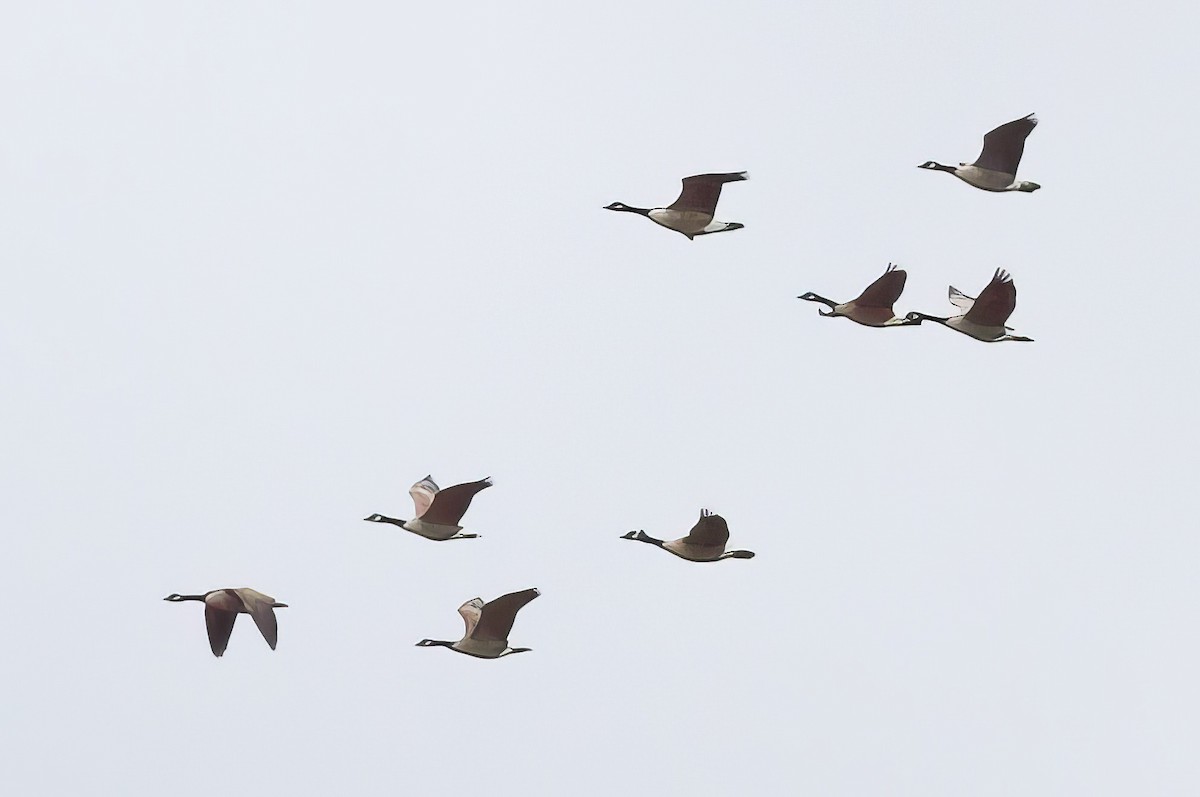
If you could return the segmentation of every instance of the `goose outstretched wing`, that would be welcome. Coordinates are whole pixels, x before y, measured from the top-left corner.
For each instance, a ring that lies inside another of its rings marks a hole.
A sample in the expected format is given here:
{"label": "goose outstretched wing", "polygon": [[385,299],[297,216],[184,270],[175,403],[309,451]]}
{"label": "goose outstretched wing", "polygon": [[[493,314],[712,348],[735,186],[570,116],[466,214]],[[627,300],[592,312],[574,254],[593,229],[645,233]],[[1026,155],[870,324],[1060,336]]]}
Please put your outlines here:
{"label": "goose outstretched wing", "polygon": [[218,657],[222,656],[226,649],[237,617],[237,613],[218,609],[206,604],[205,609],[205,617],[210,646],[213,654]]}
{"label": "goose outstretched wing", "polygon": [[1000,125],[985,135],[983,149],[973,165],[982,168],[1015,175],[1022,157],[1025,140],[1039,122],[1031,113],[1023,118]]}
{"label": "goose outstretched wing", "polygon": [[1016,289],[1010,275],[1002,269],[997,269],[992,280],[983,290],[970,309],[964,316],[967,321],[984,326],[1003,326],[1016,307]]}
{"label": "goose outstretched wing", "polygon": [[491,486],[492,482],[489,477],[482,480],[451,486],[437,492],[426,512],[420,515],[421,519],[430,523],[451,526],[457,525],[469,507],[474,496],[479,492]]}
{"label": "goose outstretched wing", "polygon": [[864,290],[853,302],[859,306],[891,309],[902,293],[906,282],[906,271],[898,268],[894,264],[889,264],[887,270]]}
{"label": "goose outstretched wing", "polygon": [[277,627],[277,621],[273,606],[275,599],[250,588],[240,588],[233,591],[240,599],[266,641],[272,650],[276,649],[278,632]]}
{"label": "goose outstretched wing", "polygon": [[517,613],[524,606],[539,596],[540,592],[535,587],[501,596],[483,605],[480,618],[473,629],[472,638],[481,641],[496,641],[506,643]]}
{"label": "goose outstretched wing", "polygon": [[703,212],[712,215],[715,211],[724,183],[749,179],[746,171],[736,173],[704,174],[687,177],[682,180],[682,191],[676,201],[668,207],[674,210]]}

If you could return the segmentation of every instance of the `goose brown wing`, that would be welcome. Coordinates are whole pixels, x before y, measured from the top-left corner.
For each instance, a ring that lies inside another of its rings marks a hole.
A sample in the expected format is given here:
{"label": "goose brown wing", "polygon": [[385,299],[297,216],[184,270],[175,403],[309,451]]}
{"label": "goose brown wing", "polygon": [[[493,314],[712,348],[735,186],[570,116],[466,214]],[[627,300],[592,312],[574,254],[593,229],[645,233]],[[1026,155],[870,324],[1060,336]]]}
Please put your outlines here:
{"label": "goose brown wing", "polygon": [[503,595],[489,602],[482,607],[480,618],[471,635],[473,639],[484,641],[497,641],[506,643],[517,613],[521,608],[537,597],[541,593],[535,588]]}
{"label": "goose brown wing", "polygon": [[723,183],[747,179],[745,171],[737,173],[709,174],[690,176],[682,180],[682,191],[676,201],[668,207],[673,210],[704,212],[708,214],[714,214],[720,195]]}
{"label": "goose brown wing", "polygon": [[889,264],[887,271],[867,287],[854,302],[857,306],[892,309],[895,302],[902,294],[906,281],[906,272]]}
{"label": "goose brown wing", "polygon": [[982,168],[1015,175],[1021,159],[1026,138],[1037,124],[1037,119],[1031,114],[1026,117],[999,126],[985,135],[983,148],[980,155],[973,165]]}
{"label": "goose brown wing", "polygon": [[273,598],[250,588],[242,588],[234,591],[242,601],[247,611],[253,619],[260,632],[272,650],[276,649],[277,641],[277,619],[272,604],[276,603]]}
{"label": "goose brown wing", "polygon": [[414,518],[421,518],[429,508],[439,490],[438,485],[432,480],[431,475],[427,476],[413,485],[409,492],[414,502],[415,510]]}
{"label": "goose brown wing", "polygon": [[422,520],[435,524],[452,526],[457,525],[467,510],[474,496],[479,492],[491,486],[493,481],[489,478],[478,481],[456,485],[438,491],[434,496],[431,504],[424,514],[420,516]]}
{"label": "goose brown wing", "polygon": [[1016,307],[1016,289],[1011,277],[1006,271],[998,268],[991,282],[985,287],[964,317],[969,322],[983,326],[1003,326]]}
{"label": "goose brown wing", "polygon": [[700,518],[690,531],[688,535],[680,541],[686,544],[704,546],[723,546],[727,543],[729,536],[728,525],[724,518],[706,509],[702,509]]}
{"label": "goose brown wing", "polygon": [[205,617],[210,646],[213,654],[218,657],[222,656],[226,649],[237,617],[237,613],[217,609],[205,604]]}

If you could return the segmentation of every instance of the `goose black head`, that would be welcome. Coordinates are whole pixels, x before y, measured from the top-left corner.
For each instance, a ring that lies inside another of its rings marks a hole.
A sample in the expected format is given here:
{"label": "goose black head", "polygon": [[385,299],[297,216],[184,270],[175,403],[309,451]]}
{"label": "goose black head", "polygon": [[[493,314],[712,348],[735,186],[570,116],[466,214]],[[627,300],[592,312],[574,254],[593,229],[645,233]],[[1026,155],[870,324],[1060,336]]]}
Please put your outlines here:
{"label": "goose black head", "polygon": [[607,210],[629,212],[645,215],[649,215],[649,209],[633,207],[620,202],[614,202],[602,208]]}
{"label": "goose black head", "polygon": [[173,593],[162,600],[173,602],[192,601],[205,601],[205,595],[181,595],[177,593]]}
{"label": "goose black head", "polygon": [[950,172],[954,172],[955,168],[951,166],[941,164],[935,161],[930,160],[918,166],[918,168],[925,169],[938,170]]}
{"label": "goose black head", "polygon": [[[809,291],[796,298],[803,300],[823,304],[832,311],[837,307],[837,304],[831,300]],[[831,312],[826,312],[819,310],[819,314],[827,317],[834,314]]]}

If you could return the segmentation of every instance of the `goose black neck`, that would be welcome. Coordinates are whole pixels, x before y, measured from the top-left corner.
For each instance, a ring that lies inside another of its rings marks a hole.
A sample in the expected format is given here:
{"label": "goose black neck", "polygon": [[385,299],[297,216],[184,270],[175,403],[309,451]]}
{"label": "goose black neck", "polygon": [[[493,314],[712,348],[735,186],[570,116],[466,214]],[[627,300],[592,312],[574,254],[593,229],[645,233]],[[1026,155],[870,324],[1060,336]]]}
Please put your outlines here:
{"label": "goose black neck", "polygon": [[169,600],[177,602],[186,601],[195,601],[204,602],[208,594],[196,595],[183,595],[175,594],[163,600]]}
{"label": "goose black neck", "polygon": [[647,217],[651,209],[645,208],[640,208],[626,205],[623,203],[616,203],[605,208],[616,211],[636,213]]}
{"label": "goose black neck", "polygon": [[664,541],[660,539],[654,538],[648,535],[644,531],[640,531],[635,539],[644,542],[656,545],[661,547],[664,543]]}

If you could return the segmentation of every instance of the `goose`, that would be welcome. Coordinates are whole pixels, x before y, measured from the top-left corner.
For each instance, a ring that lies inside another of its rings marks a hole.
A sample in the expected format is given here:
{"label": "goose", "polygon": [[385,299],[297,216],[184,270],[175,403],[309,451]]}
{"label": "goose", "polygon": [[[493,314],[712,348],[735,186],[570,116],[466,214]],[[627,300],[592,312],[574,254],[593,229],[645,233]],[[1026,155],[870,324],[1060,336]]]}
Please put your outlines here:
{"label": "goose", "polygon": [[1041,186],[1033,181],[1016,181],[1016,174],[1023,152],[1025,140],[1039,122],[1031,113],[1025,117],[1000,125],[985,135],[983,149],[974,164],[961,163],[956,167],[945,165],[932,161],[921,164],[918,168],[946,171],[973,186],[986,191],[999,192],[1015,191],[1030,192],[1038,190]]}
{"label": "goose", "polygon": [[409,489],[417,511],[413,520],[403,520],[376,513],[367,516],[364,521],[391,523],[425,538],[437,541],[475,538],[480,535],[459,533],[463,529],[458,524],[476,494],[493,485],[490,477],[478,481],[455,485],[441,490],[428,474]]}
{"label": "goose", "polygon": [[215,657],[223,656],[239,613],[250,614],[272,651],[277,647],[277,624],[274,608],[286,608],[287,604],[276,602],[274,598],[250,588],[245,587],[213,590],[200,595],[181,595],[175,592],[163,599],[170,602],[199,601],[205,603],[205,617],[211,650]]}
{"label": "goose", "polygon": [[620,538],[650,543],[686,560],[697,562],[711,562],[730,558],[749,559],[755,556],[753,552],[744,550],[724,551],[729,537],[728,525],[724,518],[705,509],[701,509],[700,518],[684,538],[667,542],[651,537],[641,530],[628,532]]}
{"label": "goose", "polygon": [[422,639],[416,646],[423,647],[442,646],[463,654],[486,659],[497,659],[511,654],[529,652],[531,648],[513,648],[508,645],[508,638],[518,611],[541,594],[538,589],[533,588],[500,596],[485,604],[479,596],[465,603],[457,610],[465,622],[466,629],[463,638],[455,642],[443,640]]}
{"label": "goose", "polygon": [[1015,341],[1032,342],[1032,338],[1006,334],[1012,329],[1004,324],[1014,310],[1016,302],[1016,289],[1011,276],[1004,269],[997,269],[991,281],[975,300],[950,285],[949,290],[949,301],[963,310],[963,314],[947,318],[930,316],[917,312],[909,312],[906,317],[909,321],[919,323],[926,320],[936,322],[981,341],[988,342]]}
{"label": "goose", "polygon": [[873,327],[910,326],[919,324],[904,318],[895,317],[893,305],[903,291],[906,280],[906,272],[890,262],[884,273],[872,283],[855,299],[849,302],[840,304],[811,292],[807,292],[796,298],[821,303],[830,308],[829,312],[819,310],[820,315],[828,317],[845,317],[860,324]]}
{"label": "goose", "polygon": [[603,209],[641,214],[657,224],[685,235],[691,241],[697,236],[740,229],[744,227],[742,223],[713,221],[723,183],[748,180],[748,172],[694,175],[683,179],[681,195],[667,208],[637,208],[616,201]]}

